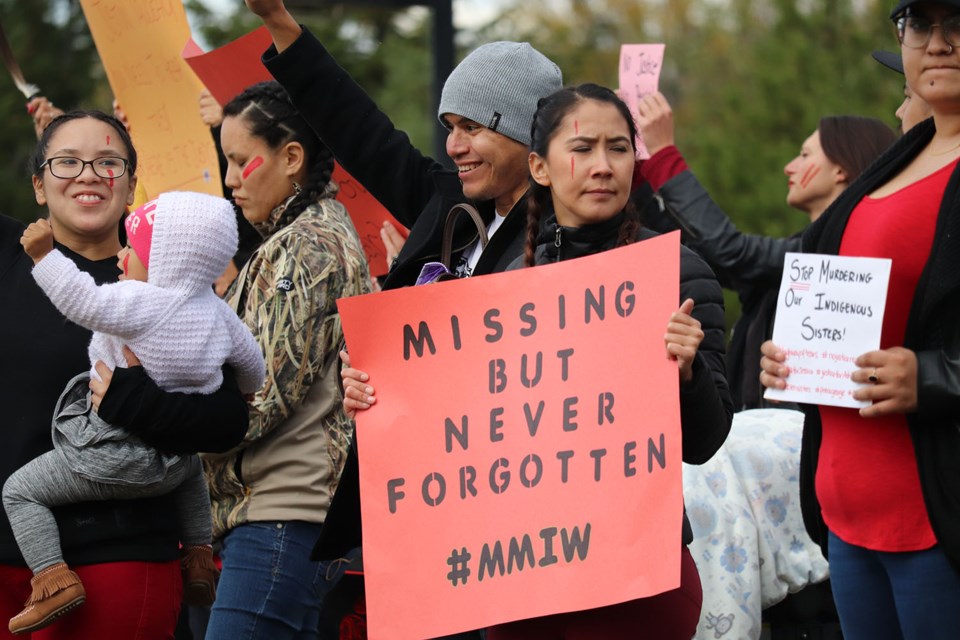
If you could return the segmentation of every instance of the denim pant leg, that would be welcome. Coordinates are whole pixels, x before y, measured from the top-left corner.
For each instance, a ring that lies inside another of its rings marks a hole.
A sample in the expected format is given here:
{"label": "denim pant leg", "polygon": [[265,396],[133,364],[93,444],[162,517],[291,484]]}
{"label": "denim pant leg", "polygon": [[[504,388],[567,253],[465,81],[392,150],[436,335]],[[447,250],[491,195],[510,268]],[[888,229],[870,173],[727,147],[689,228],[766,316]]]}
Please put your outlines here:
{"label": "denim pant leg", "polygon": [[328,563],[310,561],[310,554],[321,530],[321,524],[292,521],[288,522],[256,522],[238,526],[225,536],[221,553],[223,564],[220,580],[206,635],[207,640],[251,640],[260,638],[310,640],[316,639],[320,610],[329,586],[327,575]]}
{"label": "denim pant leg", "polygon": [[829,556],[832,587],[845,640],[934,640],[956,638],[960,623],[960,576],[950,563],[940,545],[924,551],[895,553],[874,551],[846,543],[830,532],[829,537]]}

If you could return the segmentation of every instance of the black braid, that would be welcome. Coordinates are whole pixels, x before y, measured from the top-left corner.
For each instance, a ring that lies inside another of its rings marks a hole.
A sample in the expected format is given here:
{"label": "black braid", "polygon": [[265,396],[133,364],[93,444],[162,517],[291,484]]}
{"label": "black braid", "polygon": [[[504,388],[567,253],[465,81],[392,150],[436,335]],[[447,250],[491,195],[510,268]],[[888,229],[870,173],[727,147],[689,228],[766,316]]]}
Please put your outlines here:
{"label": "black braid", "polygon": [[228,103],[223,110],[224,117],[238,117],[243,119],[249,128],[251,135],[262,139],[270,148],[275,150],[290,142],[298,142],[303,146],[307,165],[306,178],[299,194],[292,200],[282,215],[287,219],[293,219],[307,207],[324,197],[334,197],[336,191],[330,187],[335,158],[330,150],[320,139],[294,106],[284,88],[275,81],[256,83],[247,88]]}
{"label": "black braid", "polygon": [[619,247],[627,245],[636,241],[638,233],[642,225],[640,214],[632,199],[628,199],[627,203],[624,209],[624,219],[619,228],[617,241],[615,246]]}
{"label": "black braid", "polygon": [[[543,212],[548,211],[551,198],[550,189],[539,184],[531,176],[529,180],[530,186],[527,197],[527,213],[524,255],[524,265],[528,267],[535,265],[535,256]],[[531,126],[531,150],[538,153],[542,149],[544,156],[548,140],[540,130],[541,114],[541,109],[549,98],[539,98]]]}

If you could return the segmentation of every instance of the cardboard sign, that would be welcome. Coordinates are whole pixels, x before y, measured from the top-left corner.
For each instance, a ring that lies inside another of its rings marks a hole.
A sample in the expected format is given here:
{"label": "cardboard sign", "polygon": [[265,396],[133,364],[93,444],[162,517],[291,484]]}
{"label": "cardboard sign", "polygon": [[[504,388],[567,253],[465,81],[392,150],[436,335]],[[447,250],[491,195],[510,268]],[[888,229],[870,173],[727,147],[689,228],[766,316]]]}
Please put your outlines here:
{"label": "cardboard sign", "polygon": [[849,377],[856,370],[855,359],[864,353],[879,348],[891,263],[891,259],[852,257],[816,254],[786,253],[772,340],[787,353],[789,372],[786,390],[767,388],[763,396],[767,399],[856,408],[868,406],[871,402],[854,400],[852,393],[861,386]]}
{"label": "cardboard sign", "polygon": [[[620,84],[619,93],[636,119],[638,115],[638,104],[640,99],[647,95],[657,91],[665,50],[665,44],[626,44],[621,46],[619,70],[619,80]],[[638,132],[636,146],[638,159],[645,159],[651,157]]]}
{"label": "cardboard sign", "polygon": [[183,4],[156,0],[81,0],[81,5],[115,97],[126,113],[139,159],[137,174],[149,200],[169,190],[186,190],[222,195],[217,154],[209,129],[200,119],[198,99],[203,86],[179,55],[190,35]]}
{"label": "cardboard sign", "polygon": [[593,256],[534,268],[378,293],[338,301],[353,366],[368,372],[379,401],[357,420],[369,637],[395,639],[434,637],[519,619],[603,606],[660,593],[679,586],[679,558],[682,516],[678,365],[667,359],[663,339],[670,314],[679,307],[679,234],[674,233]]}
{"label": "cardboard sign", "polygon": [[[251,84],[274,79],[261,61],[261,55],[273,42],[265,26],[259,28],[209,53],[202,53],[197,45],[191,41],[183,51],[183,57],[222,106]],[[380,231],[384,221],[390,221],[403,235],[405,228],[367,190],[337,163],[332,178],[341,186],[337,198],[346,208],[359,235],[373,276],[379,276],[387,273],[386,249],[380,237]]]}

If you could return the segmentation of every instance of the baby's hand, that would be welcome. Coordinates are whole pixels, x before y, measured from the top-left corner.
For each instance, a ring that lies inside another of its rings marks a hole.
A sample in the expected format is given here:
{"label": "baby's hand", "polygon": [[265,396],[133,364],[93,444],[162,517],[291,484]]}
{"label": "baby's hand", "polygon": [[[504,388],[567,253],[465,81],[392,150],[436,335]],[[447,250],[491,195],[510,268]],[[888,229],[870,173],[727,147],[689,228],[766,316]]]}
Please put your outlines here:
{"label": "baby's hand", "polygon": [[32,223],[27,227],[22,236],[20,242],[26,252],[33,260],[36,265],[39,262],[54,249],[54,240],[52,228],[46,219],[41,219]]}

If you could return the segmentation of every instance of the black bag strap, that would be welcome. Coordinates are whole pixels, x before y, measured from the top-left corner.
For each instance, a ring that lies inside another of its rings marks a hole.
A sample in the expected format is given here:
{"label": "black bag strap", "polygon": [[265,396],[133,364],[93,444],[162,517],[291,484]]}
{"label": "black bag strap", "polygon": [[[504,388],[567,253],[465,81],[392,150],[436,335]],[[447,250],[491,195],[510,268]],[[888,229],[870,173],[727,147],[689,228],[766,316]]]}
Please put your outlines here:
{"label": "black bag strap", "polygon": [[452,271],[455,267],[451,263],[453,238],[456,219],[461,211],[469,215],[477,229],[480,239],[481,247],[485,248],[488,242],[486,225],[477,209],[469,204],[461,203],[453,206],[448,213],[445,221],[443,235],[440,262]]}

